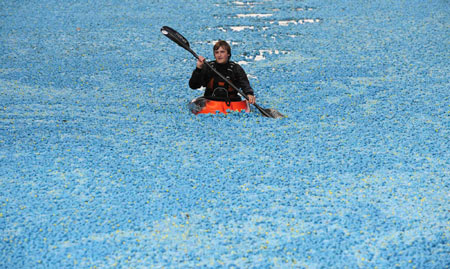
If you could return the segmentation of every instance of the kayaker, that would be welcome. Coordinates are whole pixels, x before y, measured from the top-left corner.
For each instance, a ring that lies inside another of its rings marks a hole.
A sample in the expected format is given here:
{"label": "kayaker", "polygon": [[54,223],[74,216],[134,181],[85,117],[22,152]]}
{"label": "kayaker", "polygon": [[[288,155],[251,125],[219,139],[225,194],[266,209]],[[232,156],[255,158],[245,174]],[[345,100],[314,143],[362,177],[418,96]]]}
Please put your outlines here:
{"label": "kayaker", "polygon": [[[190,88],[195,89],[205,87],[206,89],[203,97],[209,100],[213,100],[229,102],[238,101],[242,100],[237,91],[230,86],[209,68],[205,64],[205,59],[203,56],[199,56],[196,64],[196,68],[193,72],[189,82]],[[254,92],[250,85],[248,78],[243,68],[237,63],[230,61],[231,53],[231,47],[225,40],[219,40],[213,47],[215,61],[209,62],[213,67],[229,80],[237,87],[241,89],[248,97],[250,105],[255,103],[255,99]]]}

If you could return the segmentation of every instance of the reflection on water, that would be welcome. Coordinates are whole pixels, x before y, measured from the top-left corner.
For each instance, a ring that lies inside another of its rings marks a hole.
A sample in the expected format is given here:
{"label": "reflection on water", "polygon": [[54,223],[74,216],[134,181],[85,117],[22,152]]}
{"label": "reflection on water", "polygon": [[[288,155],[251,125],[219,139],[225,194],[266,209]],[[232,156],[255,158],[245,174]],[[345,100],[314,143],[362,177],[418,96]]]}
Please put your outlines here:
{"label": "reflection on water", "polygon": [[[265,38],[272,40],[276,40],[286,38],[290,38],[294,39],[303,35],[297,31],[301,31],[300,25],[322,23],[322,18],[306,17],[309,12],[317,9],[313,7],[303,6],[276,6],[260,8],[260,5],[267,1],[262,0],[260,1],[237,1],[227,2],[225,6],[233,6],[239,9],[235,14],[232,10],[230,14],[217,14],[216,20],[225,17],[231,22],[227,25],[221,24],[206,29],[210,30],[224,32],[240,32],[239,36],[243,34],[245,40],[249,35],[262,33]],[[244,65],[254,62],[258,62],[266,60],[271,55],[288,54],[291,52],[270,49],[254,51],[251,55],[246,54],[242,56],[245,58],[237,63]],[[287,29],[279,32],[280,27],[290,27]],[[223,3],[217,5],[224,7]],[[289,13],[289,17],[285,16]]]}
{"label": "reflection on water", "polygon": [[236,17],[239,18],[249,18],[247,17],[257,18],[270,17],[274,15],[272,14],[237,14]]}
{"label": "reflection on water", "polygon": [[254,28],[254,26],[230,26],[231,30],[234,31],[242,31],[248,29],[253,30]]}
{"label": "reflection on water", "polygon": [[315,18],[317,19],[308,19],[292,20],[288,20],[274,21],[270,21],[270,24],[278,23],[278,25],[283,26],[287,26],[291,24],[297,25],[298,24],[314,23],[318,23],[321,22],[321,19]]}

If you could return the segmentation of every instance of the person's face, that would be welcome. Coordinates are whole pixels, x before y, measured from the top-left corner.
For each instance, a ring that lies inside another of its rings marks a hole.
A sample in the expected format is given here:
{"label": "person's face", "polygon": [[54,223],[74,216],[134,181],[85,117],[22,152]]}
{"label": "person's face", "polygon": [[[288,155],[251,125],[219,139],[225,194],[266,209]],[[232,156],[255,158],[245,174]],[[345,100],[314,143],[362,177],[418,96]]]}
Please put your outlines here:
{"label": "person's face", "polygon": [[222,64],[227,63],[230,56],[225,48],[221,47],[218,48],[218,49],[214,51],[214,56],[216,60],[217,63]]}

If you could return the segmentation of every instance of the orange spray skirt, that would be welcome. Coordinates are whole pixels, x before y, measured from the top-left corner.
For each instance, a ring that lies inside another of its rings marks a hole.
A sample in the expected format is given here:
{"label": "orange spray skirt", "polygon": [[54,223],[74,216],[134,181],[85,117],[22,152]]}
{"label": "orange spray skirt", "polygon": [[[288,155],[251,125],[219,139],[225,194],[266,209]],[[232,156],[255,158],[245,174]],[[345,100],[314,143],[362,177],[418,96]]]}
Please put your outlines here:
{"label": "orange spray skirt", "polygon": [[242,101],[232,101],[228,104],[224,101],[209,100],[203,98],[200,103],[200,99],[195,99],[190,103],[197,105],[195,110],[191,109],[194,114],[216,114],[217,112],[221,113],[226,114],[230,111],[246,112],[250,112],[250,106],[246,100]]}

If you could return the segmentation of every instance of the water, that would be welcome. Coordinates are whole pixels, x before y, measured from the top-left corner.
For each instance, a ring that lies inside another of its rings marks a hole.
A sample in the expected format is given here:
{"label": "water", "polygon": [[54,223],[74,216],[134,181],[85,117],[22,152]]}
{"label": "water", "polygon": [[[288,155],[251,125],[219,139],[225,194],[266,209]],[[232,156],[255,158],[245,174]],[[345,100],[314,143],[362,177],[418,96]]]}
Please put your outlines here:
{"label": "water", "polygon": [[[205,1],[187,4],[183,1],[41,1],[0,3],[0,58],[0,222],[1,248],[0,267],[10,268],[113,267],[346,267],[445,268],[449,263],[448,209],[449,175],[449,52],[448,1],[378,1],[371,3],[359,1]],[[171,26],[185,36],[197,53],[211,59],[213,40],[224,39],[232,44],[232,60],[243,63],[261,107],[277,109],[288,117],[278,120],[263,118],[257,110],[250,114],[192,115],[185,105],[202,93],[188,89],[188,80],[195,66],[195,58],[159,33],[162,25]]]}

